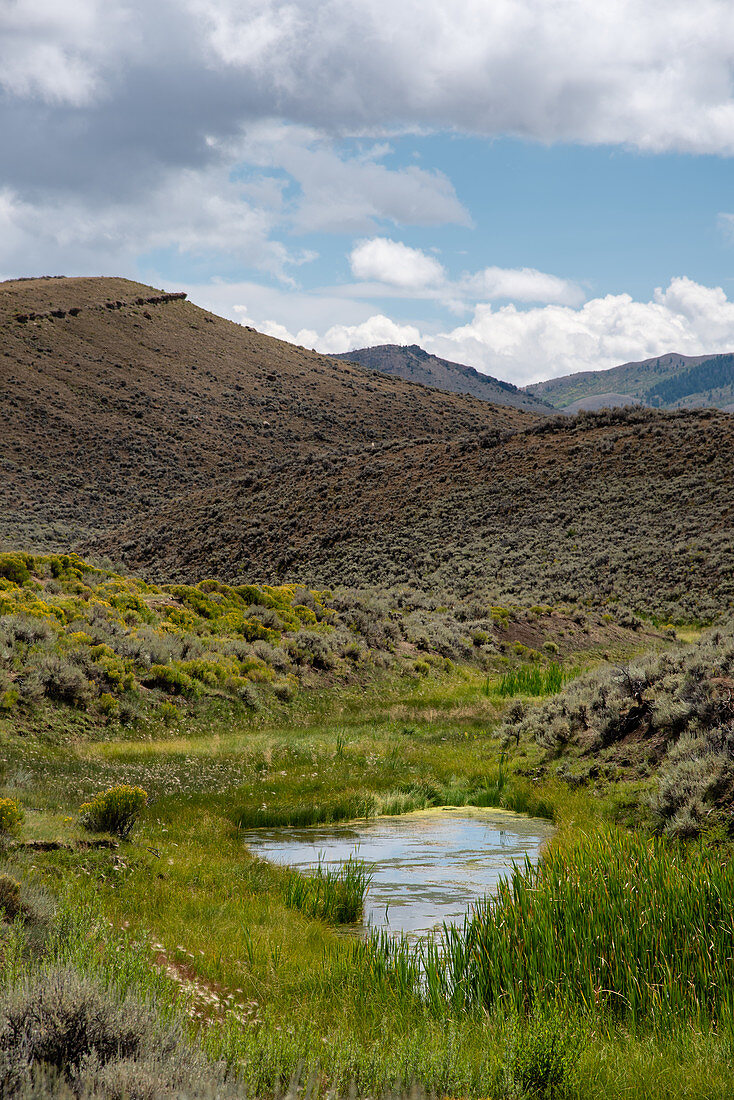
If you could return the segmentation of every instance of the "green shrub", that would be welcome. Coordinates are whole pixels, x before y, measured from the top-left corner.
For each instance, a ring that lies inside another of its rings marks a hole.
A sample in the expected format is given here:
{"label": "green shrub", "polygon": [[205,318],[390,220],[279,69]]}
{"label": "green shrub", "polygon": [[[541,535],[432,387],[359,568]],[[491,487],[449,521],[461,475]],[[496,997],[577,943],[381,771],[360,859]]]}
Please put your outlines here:
{"label": "green shrub", "polygon": [[31,575],[28,566],[22,556],[14,554],[0,554],[0,577],[4,578],[18,585],[22,585],[30,581]]}
{"label": "green shrub", "polygon": [[535,1016],[517,1026],[509,1063],[512,1082],[520,1096],[548,1100],[559,1100],[568,1094],[573,1061],[573,1045],[561,1023],[554,1015]]}
{"label": "green shrub", "polygon": [[158,714],[166,724],[169,724],[178,718],[178,710],[176,706],[170,702],[166,701],[161,704]]}
{"label": "green shrub", "polygon": [[0,801],[0,836],[7,835],[14,835],[18,833],[24,817],[22,809],[14,799],[10,798],[2,798]]}
{"label": "green shrub", "polygon": [[19,882],[7,874],[2,873],[0,876],[0,907],[3,911],[5,921],[13,921],[20,913],[22,908]]}
{"label": "green shrub", "polygon": [[101,713],[111,719],[118,717],[120,712],[119,704],[112,694],[103,692],[100,696],[97,704]]}
{"label": "green shrub", "polygon": [[80,822],[88,830],[94,832],[108,832],[116,835],[123,839],[128,837],[141,811],[147,802],[147,794],[142,788],[124,785],[109,788],[106,792],[98,794],[89,802],[82,805],[80,809]]}
{"label": "green shrub", "polygon": [[157,687],[171,694],[178,695],[197,696],[201,691],[200,686],[195,679],[175,666],[155,664],[148,671],[143,681],[148,686]]}
{"label": "green shrub", "polygon": [[9,688],[0,695],[0,711],[10,711],[16,706],[20,699],[20,692],[15,688]]}

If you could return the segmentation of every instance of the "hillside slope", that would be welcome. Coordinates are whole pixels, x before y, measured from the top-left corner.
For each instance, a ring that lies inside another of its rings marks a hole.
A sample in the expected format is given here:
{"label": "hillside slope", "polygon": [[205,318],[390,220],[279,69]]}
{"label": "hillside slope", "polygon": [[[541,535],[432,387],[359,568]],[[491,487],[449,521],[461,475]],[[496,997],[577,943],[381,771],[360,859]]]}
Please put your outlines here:
{"label": "hillside slope", "polygon": [[223,579],[298,580],[319,585],[412,584],[480,594],[490,603],[625,602],[663,616],[711,618],[734,604],[734,419],[720,412],[657,413],[643,408],[569,418],[558,416],[514,434],[491,431],[478,436],[378,446],[374,450],[312,457],[306,464],[280,463],[263,470],[257,482],[242,478],[187,499],[185,508],[173,505],[98,542],[96,549],[122,556],[127,564],[162,579],[188,579],[204,573]]}
{"label": "hillside slope", "polygon": [[433,387],[446,392],[468,394],[489,402],[518,408],[541,415],[547,415],[551,406],[511,384],[482,373],[469,366],[445,360],[427,352],[418,346],[381,345],[357,350],[335,356],[391,376]]}
{"label": "hillside slope", "polygon": [[120,278],[49,278],[0,283],[0,429],[3,441],[0,499],[0,535],[17,545],[61,547],[219,480],[231,478],[266,460],[303,457],[342,446],[434,435],[447,436],[521,424],[526,414],[467,397],[437,393],[299,348],[211,314],[178,297]]}
{"label": "hillside slope", "polygon": [[598,399],[603,397],[609,405],[621,404],[620,397],[625,394],[650,407],[667,408],[725,407],[734,401],[734,354],[691,356],[670,353],[665,355],[598,371],[587,371],[548,380],[527,386],[526,392],[569,412],[602,407]]}

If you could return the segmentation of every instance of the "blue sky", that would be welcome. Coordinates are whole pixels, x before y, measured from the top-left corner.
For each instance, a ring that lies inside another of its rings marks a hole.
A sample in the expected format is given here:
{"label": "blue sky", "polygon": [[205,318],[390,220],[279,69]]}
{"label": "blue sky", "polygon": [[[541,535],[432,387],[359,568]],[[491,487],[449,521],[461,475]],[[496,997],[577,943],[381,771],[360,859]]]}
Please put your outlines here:
{"label": "blue sky", "polygon": [[12,0],[0,10],[0,142],[13,153],[0,166],[0,276],[90,273],[119,274],[189,291],[194,301],[267,332],[331,352],[382,342],[415,343],[518,383],[677,350],[689,353],[734,349],[734,12],[728,0],[607,0],[467,0],[459,7],[442,0],[163,0],[154,7],[139,0]]}

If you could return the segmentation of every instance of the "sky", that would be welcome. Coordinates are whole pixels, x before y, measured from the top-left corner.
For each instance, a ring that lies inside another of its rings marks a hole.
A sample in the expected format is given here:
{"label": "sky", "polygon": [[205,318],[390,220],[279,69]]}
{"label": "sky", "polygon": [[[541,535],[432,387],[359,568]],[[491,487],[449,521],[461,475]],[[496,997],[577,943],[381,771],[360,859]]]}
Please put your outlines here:
{"label": "sky", "polygon": [[194,302],[261,331],[330,353],[382,343],[412,344],[518,384],[675,351],[690,354],[734,350],[734,4],[725,0],[434,0],[139,0],[0,0],[0,279],[43,274],[118,274],[169,289],[184,289]]}

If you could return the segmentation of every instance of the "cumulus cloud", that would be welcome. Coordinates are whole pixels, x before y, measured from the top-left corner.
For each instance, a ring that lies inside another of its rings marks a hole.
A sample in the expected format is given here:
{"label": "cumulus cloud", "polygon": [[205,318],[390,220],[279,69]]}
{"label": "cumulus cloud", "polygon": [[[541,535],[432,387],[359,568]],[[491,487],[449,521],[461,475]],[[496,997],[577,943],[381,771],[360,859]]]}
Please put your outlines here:
{"label": "cumulus cloud", "polygon": [[387,238],[358,241],[349,255],[350,268],[356,279],[373,280],[406,289],[417,289],[443,282],[445,278],[444,269],[438,261],[421,250]]}
{"label": "cumulus cloud", "polygon": [[490,5],[484,0],[467,0],[458,7],[447,0],[407,0],[397,5],[390,0],[327,0],[315,6],[306,0],[266,0],[256,6],[236,0],[197,0],[193,5],[212,57],[233,72],[252,75],[258,92],[269,92],[283,116],[334,129],[397,126],[445,126],[484,134],[511,133],[540,139],[632,144],[640,148],[730,152],[734,147],[734,106],[731,77],[734,57],[734,30],[728,0],[703,0],[694,6],[687,0],[646,0],[632,5],[629,0],[564,0],[560,3],[512,0]]}
{"label": "cumulus cloud", "polygon": [[496,309],[485,303],[479,304],[470,323],[428,338],[428,349],[520,384],[586,369],[601,369],[629,361],[640,360],[671,351],[689,354],[730,351],[734,348],[734,304],[719,287],[705,287],[685,277],[674,278],[666,289],[657,289],[651,301],[636,301],[626,294],[591,299],[578,309],[555,305],[525,310],[509,305]]}
{"label": "cumulus cloud", "polygon": [[[428,351],[520,385],[581,370],[601,369],[674,351],[690,355],[734,351],[734,304],[720,287],[706,287],[686,277],[677,277],[664,289],[658,288],[650,301],[636,301],[624,293],[592,299],[579,308],[552,304],[528,309],[507,305],[496,308],[487,302],[478,304],[469,323],[441,332],[416,324],[400,324],[379,313],[338,325],[328,324],[337,301],[321,302],[316,296],[280,296],[259,303],[251,292],[242,291],[249,299],[248,322],[266,332],[327,353],[344,352],[380,343],[418,344]],[[325,324],[320,331],[287,316],[295,300],[300,317],[323,316]],[[230,302],[229,315],[239,316]],[[280,320],[265,322],[266,315]]]}
{"label": "cumulus cloud", "polygon": [[9,187],[0,191],[0,268],[10,276],[63,272],[67,273],[102,272],[136,277],[141,257],[152,251],[174,249],[178,254],[205,258],[246,253],[252,265],[285,279],[288,268],[302,259],[302,253],[291,251],[271,237],[272,221],[263,210],[246,203],[236,185],[222,177],[221,169],[201,172],[189,171],[167,175],[156,188],[150,190],[142,210],[135,202],[117,202],[113,207],[68,195],[39,197],[35,202],[26,201]]}
{"label": "cumulus cloud", "polygon": [[0,10],[0,86],[8,94],[23,99],[38,100],[47,105],[80,107],[92,103],[103,66],[108,64],[117,47],[116,37],[121,21],[112,4],[104,7],[95,0],[8,0]]}
{"label": "cumulus cloud", "polygon": [[[164,0],[6,0],[0,7],[0,147],[7,151],[0,177],[6,233],[0,237],[0,266],[7,271],[131,270],[141,252],[169,248],[218,261],[209,269],[228,274],[234,260],[283,275],[305,253],[282,242],[291,233],[344,232],[365,237],[389,234],[391,225],[469,225],[470,219],[449,178],[437,171],[394,163],[384,142],[394,135],[446,131],[482,136],[511,135],[542,141],[620,144],[645,149],[734,154],[734,28],[730,0],[605,0],[501,0],[467,0],[460,5],[442,0]],[[575,286],[533,269],[486,269],[448,286],[425,280],[421,291],[459,309],[465,301],[541,301],[574,311],[582,297]],[[484,329],[513,328],[510,313],[484,309],[465,327],[465,346],[484,347]]]}
{"label": "cumulus cloud", "polygon": [[15,154],[4,162],[5,185],[110,190],[139,186],[161,167],[199,168],[215,155],[208,140],[226,141],[251,126],[276,119],[339,139],[346,135],[425,132],[443,129],[489,136],[507,134],[540,140],[633,145],[639,149],[734,153],[734,27],[729,0],[640,0],[503,1],[467,0],[459,6],[446,0],[265,0],[118,0],[6,0],[0,12],[0,141]]}
{"label": "cumulus cloud", "polygon": [[470,304],[483,300],[511,299],[522,302],[537,302],[579,305],[586,295],[576,283],[536,269],[488,267],[473,273],[466,273],[452,280],[439,260],[424,251],[391,239],[378,237],[359,241],[353,247],[348,257],[352,274],[359,282],[344,287],[341,292],[346,296],[374,296],[433,299],[457,313],[465,312]]}
{"label": "cumulus cloud", "polygon": [[287,327],[271,320],[267,320],[257,327],[267,334],[306,347],[314,348],[325,353],[334,354],[359,348],[387,344],[409,345],[418,343],[420,339],[420,332],[418,328],[409,324],[399,324],[386,316],[380,314],[369,317],[365,322],[353,325],[334,324],[320,336],[315,330],[304,328],[295,333],[290,333]]}

